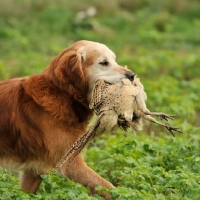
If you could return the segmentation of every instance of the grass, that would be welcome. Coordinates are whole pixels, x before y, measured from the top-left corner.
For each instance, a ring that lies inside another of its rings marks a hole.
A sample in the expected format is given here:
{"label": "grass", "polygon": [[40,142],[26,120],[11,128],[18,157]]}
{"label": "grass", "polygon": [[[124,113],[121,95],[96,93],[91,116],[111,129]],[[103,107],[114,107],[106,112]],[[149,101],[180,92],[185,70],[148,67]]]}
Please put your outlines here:
{"label": "grass", "polygon": [[[171,124],[181,128],[183,134],[173,138],[163,129],[145,122],[145,129],[135,137],[131,131],[124,133],[120,130],[113,134],[105,134],[90,144],[84,154],[88,164],[100,174],[118,186],[115,190],[110,191],[114,200],[119,194],[122,199],[199,199],[200,179],[199,173],[200,161],[199,137],[200,127],[200,103],[200,78],[200,48],[200,2],[196,0],[191,1],[177,0],[150,1],[146,0],[112,0],[108,1],[100,0],[71,1],[67,0],[48,1],[30,0],[9,0],[0,2],[0,80],[16,77],[29,75],[41,72],[58,53],[77,40],[85,39],[104,43],[117,54],[117,60],[122,66],[126,65],[140,77],[148,96],[147,107],[153,111],[161,111],[176,114],[176,118]],[[44,181],[36,195],[25,193],[19,188],[17,177],[4,169],[0,169],[0,199],[101,199],[97,196],[93,197],[88,196],[89,190],[80,185],[51,174],[43,176]],[[93,6],[96,10],[96,15],[82,19],[77,17],[80,11],[84,11]]]}

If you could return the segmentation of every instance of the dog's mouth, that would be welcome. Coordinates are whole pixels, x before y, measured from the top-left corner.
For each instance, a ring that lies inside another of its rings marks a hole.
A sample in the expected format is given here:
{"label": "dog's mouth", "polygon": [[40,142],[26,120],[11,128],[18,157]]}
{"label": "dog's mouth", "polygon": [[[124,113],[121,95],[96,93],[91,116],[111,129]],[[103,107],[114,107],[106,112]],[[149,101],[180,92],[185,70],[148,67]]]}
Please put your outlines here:
{"label": "dog's mouth", "polygon": [[95,82],[95,85],[99,80],[103,80],[105,83],[110,84],[115,84],[120,82],[124,79],[127,79],[131,81],[131,83],[133,83],[135,79],[135,78],[138,76],[134,74],[132,78],[131,74],[130,77],[128,77],[125,75],[124,75],[120,77],[115,78],[117,77],[109,78],[102,77],[98,78]]}
{"label": "dog's mouth", "polygon": [[120,82],[121,80],[125,78],[126,77],[122,75],[120,76],[116,75],[118,76],[107,76],[109,77],[105,76],[101,76],[97,78],[95,82],[99,81],[100,80],[104,80],[106,83],[113,84]]}

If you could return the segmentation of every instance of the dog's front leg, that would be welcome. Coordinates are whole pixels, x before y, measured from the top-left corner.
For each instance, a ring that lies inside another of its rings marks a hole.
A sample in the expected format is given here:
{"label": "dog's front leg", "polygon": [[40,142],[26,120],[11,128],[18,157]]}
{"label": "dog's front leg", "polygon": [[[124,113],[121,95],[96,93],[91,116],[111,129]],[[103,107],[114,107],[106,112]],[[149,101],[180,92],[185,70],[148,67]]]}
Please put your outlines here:
{"label": "dog's front leg", "polygon": [[36,193],[36,192],[38,189],[42,181],[42,177],[41,179],[40,175],[36,174],[35,172],[31,170],[26,170],[28,171],[25,171],[21,174],[20,179],[20,183],[21,187],[24,191],[29,192]]}
{"label": "dog's front leg", "polygon": [[[63,176],[67,177],[72,180],[79,183],[83,184],[85,186],[90,188],[92,193],[96,193],[95,187],[100,186],[107,188],[114,188],[114,186],[109,182],[104,179],[93,170],[89,167],[86,164],[83,159],[81,155],[78,155],[75,159],[66,170],[66,167],[67,163],[63,165],[60,171],[60,172]],[[106,199],[111,199],[110,195],[106,193],[100,194]]]}

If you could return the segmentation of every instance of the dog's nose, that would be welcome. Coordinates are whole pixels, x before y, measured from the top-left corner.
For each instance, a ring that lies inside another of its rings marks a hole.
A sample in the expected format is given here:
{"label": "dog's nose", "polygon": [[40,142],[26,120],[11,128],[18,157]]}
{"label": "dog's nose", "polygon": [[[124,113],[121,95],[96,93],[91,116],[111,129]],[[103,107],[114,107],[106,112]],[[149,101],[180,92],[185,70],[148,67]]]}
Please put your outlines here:
{"label": "dog's nose", "polygon": [[131,71],[129,73],[128,71],[125,75],[127,79],[128,78],[130,81],[133,81],[135,76],[135,74]]}

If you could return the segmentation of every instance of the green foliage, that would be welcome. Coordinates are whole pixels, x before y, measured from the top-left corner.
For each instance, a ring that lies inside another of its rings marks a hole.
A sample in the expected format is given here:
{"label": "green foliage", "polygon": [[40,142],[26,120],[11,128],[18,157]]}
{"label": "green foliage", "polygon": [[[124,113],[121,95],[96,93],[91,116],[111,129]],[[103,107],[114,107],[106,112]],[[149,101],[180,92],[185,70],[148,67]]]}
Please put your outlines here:
{"label": "green foliage", "polygon": [[[105,134],[90,144],[85,154],[86,162],[100,174],[119,187],[108,191],[115,200],[119,195],[121,199],[200,199],[200,150],[199,146],[200,120],[200,86],[200,48],[200,4],[199,0],[188,1],[184,0],[156,0],[152,1],[146,0],[94,0],[75,1],[65,0],[8,0],[0,2],[0,80],[33,74],[41,72],[60,51],[77,40],[86,39],[104,43],[117,54],[117,60],[122,66],[126,65],[140,77],[148,96],[147,106],[152,111],[161,111],[177,115],[176,119],[170,124],[180,127],[183,133],[175,138],[165,135],[167,131],[153,124],[145,123],[145,131],[134,136],[131,131],[125,134],[120,131],[113,134]],[[89,197],[89,190],[79,184],[52,174],[44,175],[39,191],[35,195],[23,192],[19,186],[18,180],[15,175],[8,173],[5,169],[0,169],[0,199],[6,200],[15,199],[19,200],[38,199],[102,199],[98,196]],[[97,12],[95,16],[82,19],[76,14],[81,11],[86,11],[91,6],[95,7]],[[104,191],[104,188],[99,187],[98,191]]]}
{"label": "green foliage", "polygon": [[[151,199],[164,199],[168,197],[175,199],[182,197],[185,199],[196,199],[200,198],[199,190],[200,188],[200,155],[199,142],[194,138],[190,137],[190,139],[179,136],[177,138],[165,137],[160,138],[156,137],[149,138],[145,135],[135,136],[129,132],[126,137],[119,132],[116,138],[115,134],[109,138],[105,147],[102,148],[102,143],[96,141],[93,146],[87,151],[87,155],[86,157],[89,164],[98,172],[105,177],[108,177],[114,184],[118,186],[116,189],[111,191],[111,195],[120,195],[122,199],[142,199],[146,198]],[[97,159],[97,163],[93,161]]]}
{"label": "green foliage", "polygon": [[[107,134],[96,140],[89,147],[85,155],[86,160],[88,164],[101,175],[117,186],[117,188],[108,191],[114,199],[119,196],[123,199],[178,199],[181,197],[184,199],[199,199],[200,181],[200,155],[199,142],[197,136],[178,136],[174,138],[170,136],[154,137],[146,137],[145,133],[135,136],[130,130],[126,136],[119,131],[114,135],[110,135],[108,140],[106,140]],[[32,194],[23,192],[18,185],[18,182],[15,176],[8,175],[5,170],[1,169],[0,184],[0,193],[1,199],[76,199],[102,199],[99,196],[89,197],[89,190],[80,185],[59,176],[50,174],[42,176],[43,181],[37,194]],[[97,189],[101,192],[107,190],[100,187]]]}

